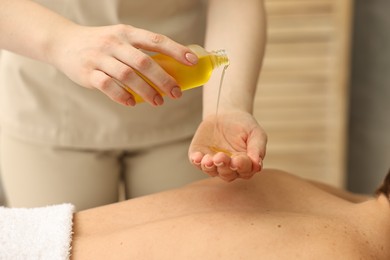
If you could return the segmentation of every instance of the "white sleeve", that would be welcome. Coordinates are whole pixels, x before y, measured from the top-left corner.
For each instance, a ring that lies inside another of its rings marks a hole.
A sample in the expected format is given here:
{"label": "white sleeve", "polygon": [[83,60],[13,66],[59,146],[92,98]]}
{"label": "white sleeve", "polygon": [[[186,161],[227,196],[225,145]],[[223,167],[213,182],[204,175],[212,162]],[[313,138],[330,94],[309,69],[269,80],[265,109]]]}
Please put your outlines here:
{"label": "white sleeve", "polygon": [[70,204],[63,204],[37,208],[10,208],[0,207],[0,259],[5,260],[10,259],[44,259],[57,260],[69,259],[72,233],[72,223],[74,206]]}

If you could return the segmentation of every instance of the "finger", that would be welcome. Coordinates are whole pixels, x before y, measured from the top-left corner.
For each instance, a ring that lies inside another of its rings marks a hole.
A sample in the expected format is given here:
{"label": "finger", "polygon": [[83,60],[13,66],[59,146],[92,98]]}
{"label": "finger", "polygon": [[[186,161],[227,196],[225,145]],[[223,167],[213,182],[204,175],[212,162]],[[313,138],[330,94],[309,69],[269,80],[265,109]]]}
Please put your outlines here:
{"label": "finger", "polygon": [[236,172],[232,171],[228,172],[230,173],[223,173],[219,174],[219,177],[223,180],[227,182],[231,182],[235,180],[236,178],[237,180],[238,174]]}
{"label": "finger", "polygon": [[203,153],[199,152],[195,152],[191,154],[190,153],[189,158],[190,162],[196,167],[200,169],[202,169],[201,166],[201,162],[204,155]]}
{"label": "finger", "polygon": [[224,167],[229,168],[231,159],[232,158],[225,153],[221,152],[217,152],[213,157],[214,166],[215,164],[217,167],[222,169]]}
{"label": "finger", "polygon": [[140,29],[136,29],[131,31],[131,33],[129,41],[135,46],[142,49],[146,50],[151,51],[162,53],[171,57],[184,64],[189,65],[193,65],[198,62],[198,58],[195,54],[191,49],[176,42],[164,35]]}
{"label": "finger", "polygon": [[247,153],[252,162],[253,171],[257,172],[261,170],[262,165],[262,161],[266,155],[267,135],[260,129],[256,130],[248,139],[247,144]]}
{"label": "finger", "polygon": [[263,163],[263,159],[260,158],[259,165],[259,172],[263,169],[264,165]]}
{"label": "finger", "polygon": [[217,167],[217,171],[219,175],[227,175],[233,172],[232,171],[230,168],[230,164],[231,158],[224,153],[220,152],[219,152],[213,156],[213,162],[216,167]]}
{"label": "finger", "polygon": [[201,164],[202,171],[209,175],[209,176],[214,177],[218,175],[217,168],[214,164],[214,163],[211,156],[206,154],[202,159]]}
{"label": "finger", "polygon": [[243,174],[238,174],[238,178],[244,179],[247,180],[251,179],[257,172],[251,172]]}
{"label": "finger", "polygon": [[117,80],[119,84],[122,83],[124,88],[129,88],[138,96],[137,101],[140,101],[139,97],[140,97],[145,101],[149,103],[154,106],[158,106],[164,103],[163,99],[159,93],[139,76],[134,69],[123,63],[119,61],[112,57],[104,59],[99,66],[100,69],[104,71],[110,76]]}
{"label": "finger", "polygon": [[232,158],[231,166],[231,170],[236,170],[237,173],[240,178],[247,179],[251,178],[257,170],[252,168],[252,162],[250,158],[248,156],[244,155],[237,155]]}
{"label": "finger", "polygon": [[218,175],[221,179],[225,181],[230,182],[238,178],[238,175],[236,171],[231,170],[229,166],[222,166],[217,168]]}
{"label": "finger", "polygon": [[[133,71],[130,72],[134,72],[140,77],[149,85],[153,87],[153,93],[156,94],[156,89],[159,93],[163,93],[167,96],[174,99],[180,98],[182,94],[181,90],[176,80],[163,69],[148,55],[132,47],[130,48],[126,47],[116,49],[114,55],[121,63],[126,65],[127,68],[131,67]],[[123,75],[123,80],[126,80],[128,72],[124,67],[123,72],[120,76]]]}
{"label": "finger", "polygon": [[203,172],[211,177],[215,177],[218,176],[218,172],[216,171],[216,167],[212,165],[210,166],[206,165],[202,165],[202,170]]}
{"label": "finger", "polygon": [[98,70],[95,70],[91,72],[91,76],[90,78],[92,87],[98,89],[114,101],[120,104],[127,106],[133,106],[136,104],[133,95],[132,95],[117,84],[116,84],[115,80],[103,72]]}
{"label": "finger", "polygon": [[222,152],[219,152],[213,156],[214,165],[217,167],[217,171],[220,178],[225,181],[230,182],[234,180],[238,177],[238,174],[230,168],[231,158],[231,157],[226,154]]}

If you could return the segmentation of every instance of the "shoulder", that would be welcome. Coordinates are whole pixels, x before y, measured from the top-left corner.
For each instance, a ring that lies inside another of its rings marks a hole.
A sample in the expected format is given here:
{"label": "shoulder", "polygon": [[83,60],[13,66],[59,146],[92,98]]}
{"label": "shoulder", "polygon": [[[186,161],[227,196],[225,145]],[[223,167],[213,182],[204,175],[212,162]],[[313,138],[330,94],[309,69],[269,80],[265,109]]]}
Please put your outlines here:
{"label": "shoulder", "polygon": [[317,232],[318,238],[311,242],[316,249],[313,256],[313,259],[320,259],[325,258],[322,256],[328,256],[324,259],[368,259],[366,260],[375,259],[390,259],[390,255],[385,250],[384,246],[382,247],[377,243],[357,225],[354,224],[347,220],[339,220],[328,223],[323,223],[317,227]]}

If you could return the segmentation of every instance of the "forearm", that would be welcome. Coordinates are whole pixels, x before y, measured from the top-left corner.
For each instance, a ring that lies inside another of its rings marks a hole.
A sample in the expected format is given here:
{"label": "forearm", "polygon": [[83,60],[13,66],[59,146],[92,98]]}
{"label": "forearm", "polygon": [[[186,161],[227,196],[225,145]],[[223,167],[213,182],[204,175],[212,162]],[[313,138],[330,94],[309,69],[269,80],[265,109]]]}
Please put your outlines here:
{"label": "forearm", "polygon": [[52,11],[32,1],[26,0],[1,0],[0,5],[0,30],[1,34],[0,41],[0,49],[5,49],[28,57],[47,62],[50,62],[50,54],[52,51],[54,38],[55,40],[57,35],[63,33],[66,28],[74,23]]}
{"label": "forearm", "polygon": [[[222,88],[219,109],[220,112],[235,110],[244,111],[252,113],[254,97],[258,78],[264,54],[266,38],[266,27],[264,6],[262,0],[247,0],[243,1],[231,0],[209,0],[208,23],[206,38],[206,49],[213,50],[222,48],[226,50],[230,61],[230,64],[226,72]],[[212,77],[204,88],[204,117],[215,112],[217,100],[220,77]]]}

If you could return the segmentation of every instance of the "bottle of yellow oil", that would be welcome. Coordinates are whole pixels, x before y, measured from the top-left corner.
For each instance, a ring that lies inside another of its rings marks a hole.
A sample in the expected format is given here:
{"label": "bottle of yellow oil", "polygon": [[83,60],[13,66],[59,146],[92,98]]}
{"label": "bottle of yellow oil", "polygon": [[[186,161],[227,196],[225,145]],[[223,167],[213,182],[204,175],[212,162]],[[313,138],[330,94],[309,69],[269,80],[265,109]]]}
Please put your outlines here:
{"label": "bottle of yellow oil", "polygon": [[[214,69],[221,66],[229,66],[229,60],[225,50],[211,51],[212,52],[207,51],[202,47],[198,45],[190,45],[188,46],[198,57],[198,64],[190,66],[181,63],[170,57],[163,54],[157,54],[152,57],[166,72],[176,79],[177,82],[182,91],[201,86],[209,80]],[[137,104],[144,100],[136,93],[126,86],[122,86],[133,95]],[[144,76],[137,72],[140,76],[161,94],[163,94],[153,83]]]}

